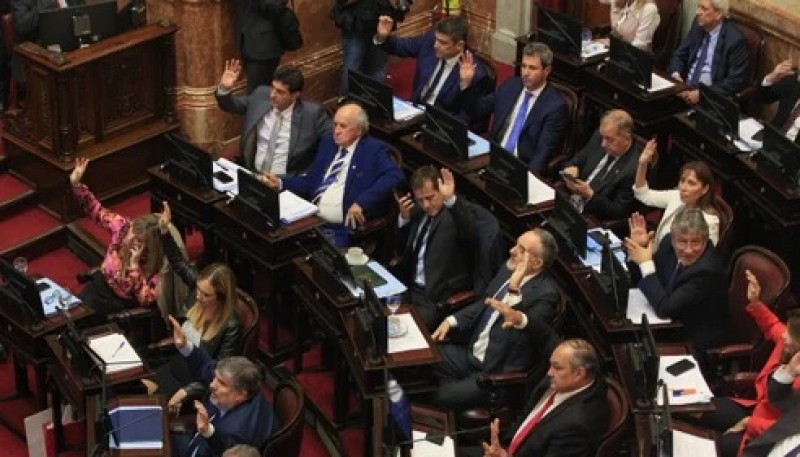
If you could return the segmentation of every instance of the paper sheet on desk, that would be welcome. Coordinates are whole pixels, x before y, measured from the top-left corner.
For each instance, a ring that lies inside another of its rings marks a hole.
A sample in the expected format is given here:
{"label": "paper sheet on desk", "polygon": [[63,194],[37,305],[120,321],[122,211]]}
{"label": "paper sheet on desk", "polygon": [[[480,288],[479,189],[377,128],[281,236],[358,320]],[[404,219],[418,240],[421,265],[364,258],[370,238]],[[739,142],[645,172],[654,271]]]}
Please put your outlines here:
{"label": "paper sheet on desk", "polygon": [[[387,282],[386,283],[374,289],[375,294],[381,299],[406,292],[407,287],[403,284],[387,270],[377,261],[371,260],[366,265]],[[358,286],[354,292],[354,296],[360,296],[364,291]]]}
{"label": "paper sheet on desk", "polygon": [[397,97],[393,97],[393,105],[394,117],[396,121],[405,121],[411,119],[424,113],[424,110],[421,109],[408,102]]}
{"label": "paper sheet on desk", "polygon": [[609,52],[608,46],[601,42],[593,41],[582,46],[581,55],[581,59],[587,59],[594,56]]}
{"label": "paper sheet on desk", "polygon": [[226,174],[231,180],[230,182],[224,183],[215,177],[213,179],[213,188],[219,192],[230,193],[234,195],[238,194],[238,169],[241,168],[249,172],[250,171],[229,160],[224,158],[220,158],[213,162],[212,171],[214,173],[221,172]]}
{"label": "paper sheet on desk", "polygon": [[647,91],[648,93],[652,93],[668,89],[674,87],[675,83],[652,72],[651,77],[651,87]]}
{"label": "paper sheet on desk", "polygon": [[288,190],[283,190],[279,195],[280,220],[282,224],[287,225],[304,218],[317,214],[319,210],[317,206],[300,197]]}
{"label": "paper sheet on desk", "polygon": [[[753,140],[754,135],[763,129],[763,125],[757,120],[753,118],[745,118],[740,120],[738,125],[739,135],[741,139],[737,139],[734,144],[737,149],[744,152],[749,152],[761,149],[763,145],[762,141]],[[730,140],[729,136],[725,137]]]}
{"label": "paper sheet on desk", "polygon": [[57,306],[61,306],[70,309],[81,304],[81,300],[49,278],[41,278],[35,281],[37,285],[45,283],[48,287],[40,292],[40,296],[44,315],[48,317],[58,312]]}
{"label": "paper sheet on desk", "polygon": [[422,332],[416,323],[413,317],[409,312],[404,314],[399,314],[393,315],[409,330],[405,335],[395,338],[388,338],[388,352],[390,354],[408,351],[428,348],[429,346]]}
{"label": "paper sheet on desk", "polygon": [[[658,379],[665,383],[670,394],[669,401],[671,405],[682,405],[702,403],[708,403],[713,395],[700,370],[696,359],[690,355],[676,355],[666,356],[659,357],[659,372]],[[678,376],[674,376],[666,371],[666,367],[684,359],[689,359],[694,363],[694,367]],[[663,397],[658,394],[657,399],[658,406],[663,404]],[[678,394],[679,389],[685,393]],[[692,393],[686,393],[686,391],[692,391]]]}
{"label": "paper sheet on desk", "polygon": [[139,356],[124,335],[117,333],[112,333],[89,338],[89,345],[103,360],[107,364],[106,369],[106,374],[109,374],[128,369],[142,366],[142,362]]}
{"label": "paper sheet on desk", "polygon": [[[451,457],[455,456],[454,440],[450,437],[445,437],[442,445],[438,445],[430,441],[425,440],[427,433],[415,430],[413,432],[412,439],[415,441],[411,452],[412,457]],[[397,455],[399,457],[399,450]]]}
{"label": "paper sheet on desk", "polygon": [[628,305],[626,313],[626,317],[635,324],[641,324],[642,319],[641,318],[642,314],[646,314],[650,325],[672,323],[671,319],[658,317],[644,294],[637,288],[633,288],[629,290],[628,301]]}
{"label": "paper sheet on desk", "polygon": [[[602,254],[601,250],[591,250],[587,248],[587,253],[586,257],[581,258],[583,265],[591,268],[598,272],[602,271]],[[623,267],[627,270],[627,266],[625,262],[626,258],[625,252],[618,248],[612,250],[613,254],[619,261]]]}
{"label": "paper sheet on desk", "polygon": [[549,185],[537,177],[529,171],[528,174],[528,204],[536,205],[553,201],[555,196],[555,190]]}
{"label": "paper sheet on desk", "polygon": [[673,430],[672,456],[677,457],[693,457],[697,456],[710,457],[717,457],[717,452],[716,444],[714,440],[696,436],[679,430]]}
{"label": "paper sheet on desk", "polygon": [[474,143],[468,146],[468,158],[473,158],[484,154],[488,154],[490,150],[489,142],[482,137],[471,131],[468,131],[468,139],[473,141]]}

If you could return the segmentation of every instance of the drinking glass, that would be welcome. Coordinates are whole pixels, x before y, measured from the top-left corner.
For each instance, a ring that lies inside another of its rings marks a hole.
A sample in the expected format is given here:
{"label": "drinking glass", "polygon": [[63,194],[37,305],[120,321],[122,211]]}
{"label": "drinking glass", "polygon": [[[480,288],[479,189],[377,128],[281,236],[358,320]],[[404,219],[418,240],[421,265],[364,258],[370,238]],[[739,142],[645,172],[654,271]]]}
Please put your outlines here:
{"label": "drinking glass", "polygon": [[399,295],[393,295],[386,298],[386,305],[389,310],[391,315],[395,314],[399,308],[402,302],[402,296],[398,294]]}
{"label": "drinking glass", "polygon": [[27,258],[23,257],[18,257],[13,260],[13,267],[19,272],[23,274],[27,274],[28,268],[28,262]]}

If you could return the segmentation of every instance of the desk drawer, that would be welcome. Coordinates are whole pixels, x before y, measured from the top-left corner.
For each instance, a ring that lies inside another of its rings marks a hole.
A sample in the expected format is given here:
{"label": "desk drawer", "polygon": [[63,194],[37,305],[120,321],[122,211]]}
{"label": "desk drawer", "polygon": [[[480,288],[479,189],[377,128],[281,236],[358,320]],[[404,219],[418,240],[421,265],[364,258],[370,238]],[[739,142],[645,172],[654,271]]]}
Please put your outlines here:
{"label": "desk drawer", "polygon": [[10,319],[3,315],[0,315],[0,341],[16,354],[23,356],[27,361],[32,362],[45,358],[45,351],[38,346],[35,338],[26,332],[14,322]]}

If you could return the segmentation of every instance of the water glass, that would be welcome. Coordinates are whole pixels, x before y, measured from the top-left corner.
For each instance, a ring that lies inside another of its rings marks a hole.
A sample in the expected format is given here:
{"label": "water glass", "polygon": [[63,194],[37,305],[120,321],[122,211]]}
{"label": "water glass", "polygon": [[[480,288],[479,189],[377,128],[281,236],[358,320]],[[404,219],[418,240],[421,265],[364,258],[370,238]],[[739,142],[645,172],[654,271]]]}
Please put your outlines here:
{"label": "water glass", "polygon": [[402,295],[396,294],[397,295],[392,295],[386,298],[386,305],[392,316],[396,313],[402,303]]}
{"label": "water glass", "polygon": [[589,28],[583,28],[582,31],[581,40],[582,48],[586,48],[592,41],[593,36],[592,35],[592,30]]}
{"label": "water glass", "polygon": [[28,268],[28,262],[27,258],[23,257],[18,257],[13,260],[13,267],[19,272],[23,274],[27,274]]}

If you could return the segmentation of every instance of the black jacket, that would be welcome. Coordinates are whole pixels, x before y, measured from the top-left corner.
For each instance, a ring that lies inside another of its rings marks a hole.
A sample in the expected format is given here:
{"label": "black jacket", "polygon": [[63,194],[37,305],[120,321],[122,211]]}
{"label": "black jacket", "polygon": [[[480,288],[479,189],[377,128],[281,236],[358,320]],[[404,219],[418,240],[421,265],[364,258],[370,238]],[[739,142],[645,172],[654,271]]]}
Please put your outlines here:
{"label": "black jacket", "polygon": [[245,60],[267,60],[279,58],[283,54],[284,49],[280,39],[278,20],[287,4],[287,0],[239,0],[236,18],[236,44],[241,56]]}

